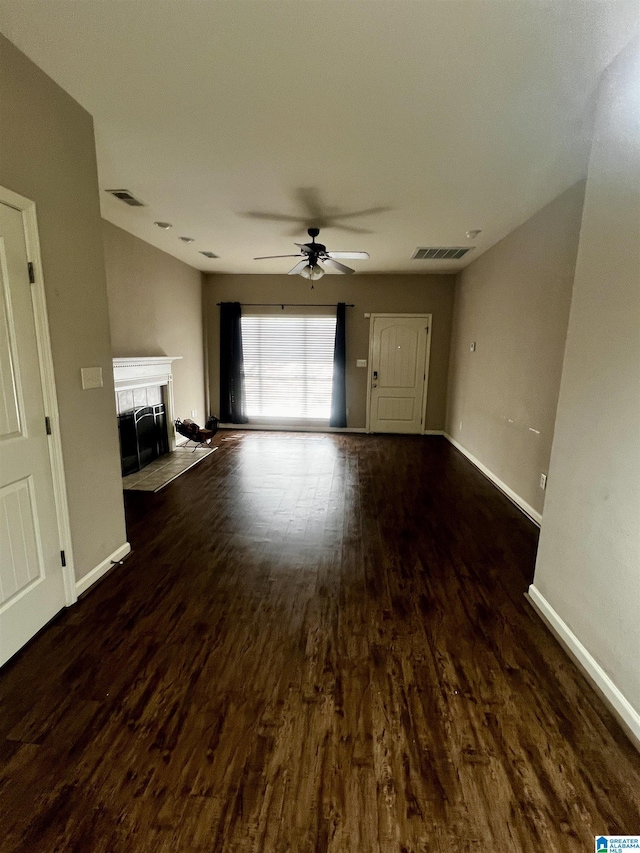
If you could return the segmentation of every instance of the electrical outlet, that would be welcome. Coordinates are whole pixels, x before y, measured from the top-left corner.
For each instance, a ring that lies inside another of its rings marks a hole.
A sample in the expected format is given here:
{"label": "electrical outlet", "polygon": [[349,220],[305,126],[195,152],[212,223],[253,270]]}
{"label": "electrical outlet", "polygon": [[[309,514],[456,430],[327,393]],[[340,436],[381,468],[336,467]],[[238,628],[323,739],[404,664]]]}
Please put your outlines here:
{"label": "electrical outlet", "polygon": [[476,350],[476,342],[474,341],[470,343],[470,347],[469,348],[470,352],[475,352]]}
{"label": "electrical outlet", "polygon": [[544,490],[546,489],[547,478],[547,474],[543,473],[541,473],[540,478],[540,484],[539,484],[541,489]]}
{"label": "electrical outlet", "polygon": [[194,420],[196,418],[198,413],[197,410],[191,410],[191,416]]}
{"label": "electrical outlet", "polygon": [[461,431],[463,426],[463,422],[461,420],[459,423],[459,430]]}

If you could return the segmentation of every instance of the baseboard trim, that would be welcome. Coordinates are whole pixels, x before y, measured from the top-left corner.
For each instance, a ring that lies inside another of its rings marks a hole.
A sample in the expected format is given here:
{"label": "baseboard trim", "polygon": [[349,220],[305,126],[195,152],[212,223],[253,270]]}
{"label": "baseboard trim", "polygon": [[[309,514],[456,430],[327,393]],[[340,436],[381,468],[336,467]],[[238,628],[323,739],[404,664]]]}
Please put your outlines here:
{"label": "baseboard trim", "polygon": [[525,597],[556,638],[581,670],[618,720],[636,747],[640,751],[640,715],[617,687],[611,679],[536,587],[532,583]]}
{"label": "baseboard trim", "polygon": [[443,432],[445,438],[457,449],[476,467],[528,517],[540,528],[542,521],[542,514],[537,511],[494,474],[462,445],[447,433]]}
{"label": "baseboard trim", "polygon": [[293,432],[337,433],[366,433],[366,428],[351,428],[347,427],[343,428],[326,427],[318,426],[296,426],[248,424],[219,423],[219,429],[243,430]]}
{"label": "baseboard trim", "polygon": [[[342,433],[367,434],[366,427],[355,428],[351,427],[339,428],[315,426],[293,426],[271,425],[219,423],[219,429],[269,431],[292,432]],[[432,435],[437,436],[441,436],[446,435],[443,430],[424,430],[421,435],[428,436]]]}
{"label": "baseboard trim", "polygon": [[126,542],[84,576],[80,580],[76,581],[76,594],[79,596],[106,574],[112,568],[114,564],[121,560],[131,552],[131,548],[130,543]]}

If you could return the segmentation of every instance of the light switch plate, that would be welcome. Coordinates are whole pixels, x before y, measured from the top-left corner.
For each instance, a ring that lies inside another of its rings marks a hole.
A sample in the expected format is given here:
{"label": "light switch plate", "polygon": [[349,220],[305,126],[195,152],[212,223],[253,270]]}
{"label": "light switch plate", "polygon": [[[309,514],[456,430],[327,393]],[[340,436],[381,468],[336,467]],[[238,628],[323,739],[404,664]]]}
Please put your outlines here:
{"label": "light switch plate", "polygon": [[86,368],[81,368],[81,372],[82,386],[83,390],[103,387],[102,368],[100,367],[90,367]]}
{"label": "light switch plate", "polygon": [[366,368],[367,366],[367,360],[365,359],[357,359],[356,363],[356,367],[361,368]]}

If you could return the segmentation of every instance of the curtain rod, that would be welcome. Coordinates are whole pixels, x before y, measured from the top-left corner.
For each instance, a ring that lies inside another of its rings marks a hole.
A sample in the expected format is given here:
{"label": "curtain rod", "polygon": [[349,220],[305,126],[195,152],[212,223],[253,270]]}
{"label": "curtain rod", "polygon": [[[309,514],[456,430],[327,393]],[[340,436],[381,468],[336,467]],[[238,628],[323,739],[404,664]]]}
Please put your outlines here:
{"label": "curtain rod", "polygon": [[[282,303],[239,303],[244,307],[289,307],[337,307],[337,304],[318,304],[296,303]],[[345,307],[355,307],[355,304],[345,304]],[[219,306],[224,303],[215,303]]]}

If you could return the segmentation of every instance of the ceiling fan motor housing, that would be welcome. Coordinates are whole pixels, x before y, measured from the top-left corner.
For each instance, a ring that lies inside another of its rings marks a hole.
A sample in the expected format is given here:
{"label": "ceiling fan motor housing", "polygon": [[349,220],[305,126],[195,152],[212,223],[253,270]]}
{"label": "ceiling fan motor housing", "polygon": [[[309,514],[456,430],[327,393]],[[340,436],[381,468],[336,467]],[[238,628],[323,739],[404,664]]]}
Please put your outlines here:
{"label": "ceiling fan motor housing", "polygon": [[319,228],[308,228],[308,234],[312,239],[312,243],[303,244],[303,250],[308,250],[308,254],[311,262],[313,258],[312,267],[320,255],[326,254],[326,246],[315,242],[315,238],[319,235]]}

